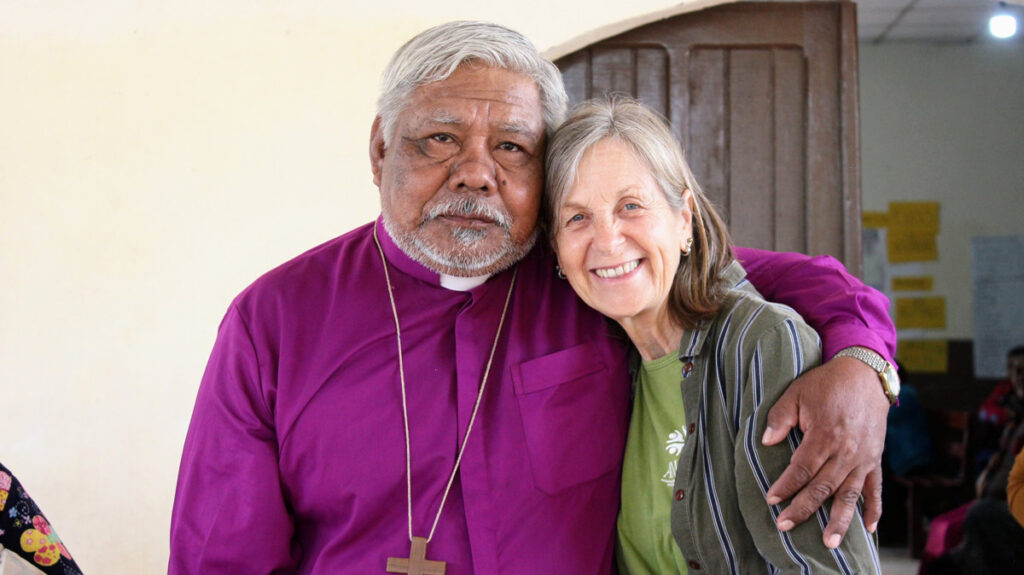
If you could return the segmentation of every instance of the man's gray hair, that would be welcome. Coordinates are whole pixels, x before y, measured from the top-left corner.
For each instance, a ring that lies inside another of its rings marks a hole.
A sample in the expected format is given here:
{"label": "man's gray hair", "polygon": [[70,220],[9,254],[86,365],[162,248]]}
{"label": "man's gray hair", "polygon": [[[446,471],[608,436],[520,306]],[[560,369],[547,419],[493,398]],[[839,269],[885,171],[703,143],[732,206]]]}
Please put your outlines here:
{"label": "man's gray hair", "polygon": [[461,65],[470,61],[522,74],[534,80],[540,92],[545,127],[549,137],[566,116],[567,98],[560,72],[554,64],[540,55],[532,43],[523,35],[505,27],[490,23],[466,21],[456,21],[433,27],[412,38],[396,52],[383,73],[377,109],[386,146],[393,139],[397,118],[408,104],[412,92],[420,86],[448,78]]}

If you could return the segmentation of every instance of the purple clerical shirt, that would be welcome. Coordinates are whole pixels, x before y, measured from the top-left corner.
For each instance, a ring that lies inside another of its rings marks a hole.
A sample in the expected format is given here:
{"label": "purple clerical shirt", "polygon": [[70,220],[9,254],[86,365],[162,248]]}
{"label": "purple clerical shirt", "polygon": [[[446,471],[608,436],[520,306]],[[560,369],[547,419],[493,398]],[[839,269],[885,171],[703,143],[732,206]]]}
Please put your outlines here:
{"label": "purple clerical shirt", "polygon": [[[411,441],[413,535],[427,536],[469,421],[512,276],[511,269],[464,293],[441,288],[438,275],[406,257],[376,221],[309,251],[260,278],[235,299],[224,318],[199,391],[182,458],[172,518],[170,574],[384,573],[387,558],[409,556],[404,436],[395,332],[382,264],[372,237],[375,225],[387,259],[401,324]],[[460,467],[426,556],[446,562],[448,574],[611,574],[621,461],[628,418],[629,386],[624,345],[610,336],[604,319],[580,303],[567,283],[557,278],[550,252],[540,244],[522,262],[482,403]],[[853,281],[833,262],[739,250],[752,283],[793,293],[821,316],[822,337],[868,345],[889,356],[892,336],[884,297]],[[828,276],[813,282],[801,281],[810,273]],[[808,282],[822,286],[815,293],[804,293]]]}

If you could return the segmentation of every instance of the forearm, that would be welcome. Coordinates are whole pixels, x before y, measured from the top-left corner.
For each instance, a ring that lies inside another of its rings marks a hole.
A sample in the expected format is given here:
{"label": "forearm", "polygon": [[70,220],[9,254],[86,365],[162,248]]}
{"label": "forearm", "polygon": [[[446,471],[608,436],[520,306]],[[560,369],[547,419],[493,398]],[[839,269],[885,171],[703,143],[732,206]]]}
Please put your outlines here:
{"label": "forearm", "polygon": [[774,252],[737,247],[734,252],[743,265],[751,282],[766,299],[792,307],[822,336],[824,360],[831,359],[839,350],[856,345],[873,349],[891,362],[895,354],[896,340],[895,328],[889,315],[889,302],[885,295],[866,285],[847,271],[840,262],[829,256],[810,257],[802,254]]}

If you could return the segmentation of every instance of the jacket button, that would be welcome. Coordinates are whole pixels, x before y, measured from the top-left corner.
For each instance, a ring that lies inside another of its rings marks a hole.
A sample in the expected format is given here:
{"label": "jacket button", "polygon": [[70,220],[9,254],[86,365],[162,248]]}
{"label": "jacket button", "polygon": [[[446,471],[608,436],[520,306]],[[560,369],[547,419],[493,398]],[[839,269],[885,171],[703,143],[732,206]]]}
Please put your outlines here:
{"label": "jacket button", "polygon": [[688,566],[692,569],[696,570],[700,570],[701,566],[699,562],[692,560],[688,562]]}
{"label": "jacket button", "polygon": [[677,490],[674,496],[677,501],[679,501],[683,500],[685,495],[683,490]]}
{"label": "jacket button", "polygon": [[690,423],[688,427],[688,434],[692,434],[691,435],[695,432],[695,425],[694,423]]}
{"label": "jacket button", "polygon": [[688,377],[692,371],[694,367],[692,362],[687,362],[684,366],[682,375],[684,379]]}

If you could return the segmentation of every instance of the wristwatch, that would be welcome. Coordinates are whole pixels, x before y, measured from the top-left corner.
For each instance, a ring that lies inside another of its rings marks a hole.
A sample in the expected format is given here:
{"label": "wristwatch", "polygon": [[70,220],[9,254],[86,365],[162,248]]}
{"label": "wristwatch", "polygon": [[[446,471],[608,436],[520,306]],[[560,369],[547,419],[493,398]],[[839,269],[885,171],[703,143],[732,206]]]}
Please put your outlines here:
{"label": "wristwatch", "polygon": [[884,392],[891,406],[898,402],[898,397],[900,389],[900,381],[896,369],[879,354],[868,348],[853,345],[838,352],[834,357],[851,357],[861,361],[876,371],[879,375]]}

